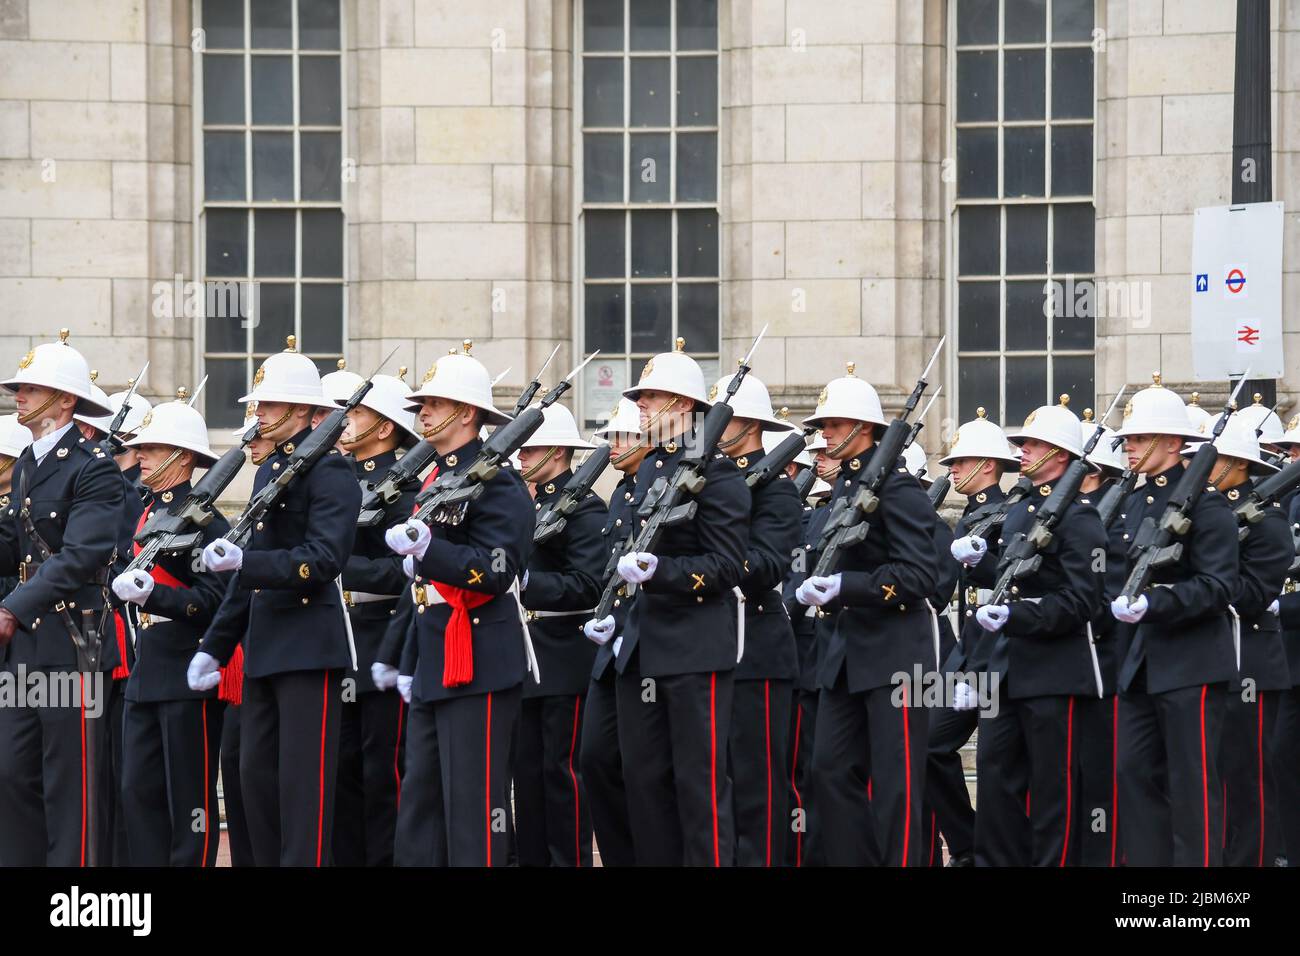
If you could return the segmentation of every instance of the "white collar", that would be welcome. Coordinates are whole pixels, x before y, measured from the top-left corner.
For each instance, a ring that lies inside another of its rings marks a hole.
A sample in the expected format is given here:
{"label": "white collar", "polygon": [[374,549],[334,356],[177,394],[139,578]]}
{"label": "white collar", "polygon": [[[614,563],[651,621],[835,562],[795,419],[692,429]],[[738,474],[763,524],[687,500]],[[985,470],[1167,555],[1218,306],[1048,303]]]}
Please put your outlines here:
{"label": "white collar", "polygon": [[75,421],[71,421],[64,426],[42,437],[34,439],[31,445],[33,454],[38,465],[42,462],[44,458],[59,442],[66,433],[75,425]]}

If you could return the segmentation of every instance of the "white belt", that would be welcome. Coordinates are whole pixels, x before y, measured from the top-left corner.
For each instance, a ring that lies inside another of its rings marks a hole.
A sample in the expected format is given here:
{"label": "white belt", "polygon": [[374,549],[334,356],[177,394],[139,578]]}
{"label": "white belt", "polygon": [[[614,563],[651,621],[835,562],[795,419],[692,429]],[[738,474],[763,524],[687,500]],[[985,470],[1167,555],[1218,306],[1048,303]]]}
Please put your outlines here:
{"label": "white belt", "polygon": [[588,620],[594,612],[595,608],[585,610],[569,611],[527,610],[526,613],[528,621],[550,618],[558,618],[565,617],[582,616]]}
{"label": "white belt", "polygon": [[936,666],[936,671],[940,669],[940,631],[937,612],[927,597],[924,603],[930,615],[933,642]]}
{"label": "white belt", "polygon": [[342,592],[345,603],[350,607],[362,604],[393,600],[399,599],[400,595],[371,593],[367,592],[345,590]]}
{"label": "white belt", "polygon": [[[536,683],[540,684],[540,671],[528,626],[528,617],[520,598],[518,577],[511,584],[509,591],[516,605],[520,622],[528,668]],[[421,585],[412,583],[411,594],[418,608],[447,603],[432,583]]]}
{"label": "white belt", "polygon": [[357,657],[353,632],[350,620],[350,616],[347,611],[347,604],[341,582],[341,576],[336,576],[335,581],[335,585],[339,592],[341,600],[344,602],[343,611],[343,620],[348,642],[351,666],[354,671],[358,669]]}
{"label": "white belt", "polygon": [[1239,614],[1232,605],[1228,605],[1228,610],[1232,616],[1233,638],[1237,669],[1240,671],[1241,663],[1240,645],[1241,643],[1241,624]]}
{"label": "white belt", "polygon": [[742,590],[738,587],[733,587],[733,592],[737,598],[737,637],[738,645],[737,664],[743,659],[744,649],[745,617],[745,609],[746,599]]}
{"label": "white belt", "polygon": [[992,589],[986,588],[967,587],[964,591],[965,603],[968,605],[984,605],[988,603],[992,596]]}

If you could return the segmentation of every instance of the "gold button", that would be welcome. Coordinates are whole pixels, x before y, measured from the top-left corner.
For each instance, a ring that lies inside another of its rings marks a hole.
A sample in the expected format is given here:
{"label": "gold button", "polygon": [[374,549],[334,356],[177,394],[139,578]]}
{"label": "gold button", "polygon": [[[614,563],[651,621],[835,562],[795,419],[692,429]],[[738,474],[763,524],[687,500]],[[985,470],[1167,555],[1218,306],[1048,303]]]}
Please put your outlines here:
{"label": "gold button", "polygon": [[472,624],[478,625],[480,622],[480,618],[476,617],[475,616],[472,620]]}
{"label": "gold button", "polygon": [[701,596],[697,596],[696,601],[697,599],[697,603],[702,603],[703,601],[703,597]]}
{"label": "gold button", "polygon": [[51,511],[49,516],[53,519],[57,517],[57,513],[53,511]]}
{"label": "gold button", "polygon": [[255,524],[255,530],[260,531],[264,529],[264,523],[260,521]]}
{"label": "gold button", "polygon": [[1034,513],[1036,509],[1035,510],[1035,506],[1031,505],[1027,509],[1029,513]]}
{"label": "gold button", "polygon": [[68,604],[69,608],[74,609],[75,609],[76,605],[74,601],[69,601]]}
{"label": "gold button", "polygon": [[622,524],[622,519],[620,518],[621,519],[616,519],[615,524],[615,526],[621,526]]}
{"label": "gold button", "polygon": [[280,462],[276,462],[272,464],[272,469],[275,470],[279,470],[280,466]]}
{"label": "gold button", "polygon": [[1154,500],[1153,496],[1148,495],[1147,497],[1146,495],[1146,502],[1147,504],[1151,504],[1155,501]]}
{"label": "gold button", "polygon": [[300,602],[304,605],[306,605],[309,603],[309,599],[307,597],[303,597]]}
{"label": "gold button", "polygon": [[906,610],[906,605],[900,604],[898,608],[900,612],[902,612]]}
{"label": "gold button", "polygon": [[663,464],[662,460],[656,460],[655,465],[656,468],[662,468]]}

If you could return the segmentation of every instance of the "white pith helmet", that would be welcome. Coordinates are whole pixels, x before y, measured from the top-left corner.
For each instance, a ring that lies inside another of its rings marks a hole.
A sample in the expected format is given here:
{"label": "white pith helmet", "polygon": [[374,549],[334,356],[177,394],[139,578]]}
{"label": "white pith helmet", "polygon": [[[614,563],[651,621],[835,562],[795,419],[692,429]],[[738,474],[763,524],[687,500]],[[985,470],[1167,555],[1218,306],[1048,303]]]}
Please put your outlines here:
{"label": "white pith helmet", "polygon": [[[1222,431],[1214,443],[1220,459],[1228,457],[1244,460],[1250,463],[1249,473],[1253,475],[1264,475],[1279,471],[1278,467],[1269,463],[1263,459],[1260,449],[1260,443],[1255,433],[1256,426],[1248,419],[1243,419],[1238,412],[1229,417]],[[1190,456],[1203,446],[1201,442],[1187,444],[1180,452],[1185,456]],[[1212,424],[1207,426],[1202,437],[1208,439],[1212,433]]]}
{"label": "white pith helmet", "polygon": [[332,408],[345,403],[351,396],[364,382],[364,378],[354,372],[347,370],[345,359],[338,359],[336,370],[321,377],[321,390],[325,400],[323,406]]}
{"label": "white pith helmet", "polygon": [[1213,421],[1214,416],[1199,405],[1199,392],[1193,391],[1186,407],[1186,413],[1193,428],[1199,432],[1203,424]]}
{"label": "white pith helmet", "polygon": [[16,413],[0,416],[0,454],[16,459],[26,447],[32,443],[33,435],[28,427],[18,422],[18,417]]}
{"label": "white pith helmet", "polygon": [[657,354],[646,363],[636,385],[623,390],[622,395],[635,401],[641,390],[654,390],[688,398],[707,406],[710,402],[707,398],[702,370],[696,361],[684,352],[685,339],[678,337],[674,351]]}
{"label": "white pith helmet", "polygon": [[252,426],[258,423],[256,412],[256,402],[251,402],[246,404],[246,417],[242,425],[231,433],[236,440],[242,440],[244,434]]}
{"label": "white pith helmet", "polygon": [[830,418],[840,418],[880,425],[887,425],[877,391],[869,383],[855,375],[855,363],[849,362],[846,366],[846,375],[830,381],[820,394],[814,413],[803,420],[803,424],[817,426],[824,420]]}
{"label": "white pith helmet", "polygon": [[107,401],[98,399],[93,393],[89,367],[81,353],[67,344],[68,329],[60,329],[58,342],[41,344],[29,351],[19,362],[17,372],[1,385],[15,393],[22,384],[39,386],[70,394],[78,398],[73,413],[96,417],[110,412]]}
{"label": "white pith helmet", "polygon": [[[126,436],[134,435],[146,415],[152,409],[152,403],[137,392],[132,395],[127,403],[128,410],[119,433]],[[106,434],[130,389],[130,381],[127,389],[107,395],[107,403],[111,412],[105,416],[89,417],[74,415],[74,418],[87,423]],[[92,370],[92,381],[97,373]]]}
{"label": "white pith helmet", "polygon": [[257,370],[252,380],[253,390],[237,399],[239,403],[256,402],[269,402],[320,407],[332,407],[332,403],[326,399],[322,390],[319,370],[312,360],[295,350],[296,338],[290,334],[285,341],[287,346],[284,351],[270,355]]}
{"label": "white pith helmet", "polygon": [[927,467],[928,463],[926,454],[917,443],[913,442],[906,447],[903,453],[904,465],[911,474],[927,485],[933,482],[927,475]]}
{"label": "white pith helmet", "polygon": [[491,378],[483,364],[470,355],[473,341],[465,340],[462,353],[454,350],[436,360],[427,371],[419,388],[407,393],[407,408],[417,413],[424,397],[440,398],[469,405],[486,413],[486,424],[501,425],[511,421],[511,417],[493,406]]}
{"label": "white pith helmet", "polygon": [[1282,438],[1275,443],[1280,447],[1287,448],[1300,444],[1300,415],[1296,415],[1289,420]]}
{"label": "white pith helmet", "polygon": [[[73,420],[90,425],[102,434],[107,434],[115,412],[109,414],[92,416],[74,412]],[[90,390],[92,400],[107,407],[111,408],[107,394],[95,383],[96,371],[92,369]]]}
{"label": "white pith helmet", "polygon": [[1032,411],[1021,427],[1007,433],[1007,440],[1016,445],[1030,439],[1036,439],[1063,450],[1077,458],[1082,456],[1082,428],[1079,418],[1068,409],[1069,397],[1062,394],[1059,405],[1044,405]]}
{"label": "white pith helmet", "polygon": [[1009,470],[1019,470],[1019,457],[1010,445],[1004,432],[997,424],[987,419],[985,407],[980,406],[976,411],[977,418],[961,425],[952,437],[948,453],[939,460],[940,465],[949,466],[958,459],[989,459],[1001,462]]}
{"label": "white pith helmet", "polygon": [[[769,454],[789,438],[789,431],[763,431],[761,437],[764,454]],[[800,450],[793,460],[795,464],[804,467],[812,467],[813,463],[812,458],[806,446],[804,449]]]}
{"label": "white pith helmet", "polygon": [[[777,416],[773,409],[768,388],[751,373],[746,375],[729,403],[733,410],[733,417],[757,421],[764,432],[772,431],[781,432],[787,431],[794,427],[791,423]],[[709,389],[708,398],[710,403],[723,399],[734,375],[730,375],[722,378]]]}
{"label": "white pith helmet", "polygon": [[1262,404],[1262,395],[1256,392],[1253,397],[1253,404],[1239,410],[1231,417],[1240,419],[1258,431],[1258,441],[1260,445],[1277,445],[1283,440],[1284,430],[1280,419],[1275,412]]}
{"label": "white pith helmet", "polygon": [[[414,414],[410,409],[408,396],[410,389],[403,379],[407,368],[401,367],[398,377],[381,374],[374,375],[371,380],[372,386],[362,399],[360,405],[391,421],[396,426],[400,447],[409,448],[424,438],[417,425]],[[355,388],[342,397],[335,399],[338,405],[346,404]],[[358,375],[358,386],[362,380]]]}
{"label": "white pith helmet", "polygon": [[203,466],[211,465],[219,456],[209,447],[207,426],[201,414],[188,404],[185,389],[179,389],[177,399],[153,407],[144,417],[134,437],[124,443],[130,448],[148,444],[163,445],[187,450],[194,453],[197,463]]}
{"label": "white pith helmet", "polygon": [[[1123,452],[1123,444],[1121,439],[1118,447],[1114,446],[1117,439],[1116,433],[1107,426],[1102,426],[1102,433],[1093,450],[1085,460],[1097,470],[1110,469],[1118,473],[1127,469],[1127,462]],[[1084,437],[1090,439],[1096,424],[1089,420],[1083,424]]]}
{"label": "white pith helmet", "polygon": [[1202,441],[1205,437],[1189,420],[1185,404],[1177,393],[1161,385],[1159,373],[1153,373],[1153,385],[1136,392],[1125,406],[1121,427],[1116,430],[1116,435],[1120,437],[1135,435],[1172,435]]}
{"label": "white pith helmet", "polygon": [[533,434],[522,444],[521,448],[548,447],[558,447],[589,450],[597,447],[584,440],[578,431],[575,419],[567,407],[554,402],[543,410],[543,422]]}
{"label": "white pith helmet", "polygon": [[610,411],[608,420],[596,430],[596,435],[605,439],[612,434],[623,434],[641,437],[640,418],[639,410],[634,401],[628,398],[620,398],[618,405]]}
{"label": "white pith helmet", "polygon": [[828,446],[827,442],[822,432],[817,430],[808,442],[806,448],[810,455],[814,454],[817,452],[826,450]]}

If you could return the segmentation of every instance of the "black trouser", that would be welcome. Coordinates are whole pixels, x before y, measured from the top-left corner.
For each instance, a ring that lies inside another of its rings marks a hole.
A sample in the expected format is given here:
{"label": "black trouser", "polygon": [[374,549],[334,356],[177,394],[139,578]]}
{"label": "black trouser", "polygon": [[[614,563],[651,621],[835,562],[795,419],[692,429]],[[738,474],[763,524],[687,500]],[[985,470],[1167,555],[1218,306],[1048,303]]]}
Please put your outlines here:
{"label": "black trouser", "polygon": [[240,774],[254,860],[257,866],[327,866],[332,838],[340,721],[340,689],[343,670],[291,672],[256,678],[245,675],[242,694]]}
{"label": "black trouser", "polygon": [[1077,762],[1075,750],[1075,698],[1068,696],[1050,696],[1010,699],[1003,694],[998,714],[980,719],[977,743],[977,814],[975,832],[975,858],[977,866],[1064,866],[1069,862],[1070,832],[1074,810],[1074,784]]}
{"label": "black trouser", "polygon": [[1120,695],[1118,732],[1119,798],[1118,813],[1123,855],[1129,866],[1216,866],[1222,864],[1222,796],[1217,759],[1224,720],[1226,685],[1197,685],[1154,695],[1139,691]]}
{"label": "black trouser", "polygon": [[732,866],[735,841],[727,747],[732,704],[733,673],[729,671],[678,675],[641,679],[635,658],[616,679],[619,737],[636,860],[639,865]]}
{"label": "black trouser", "polygon": [[133,866],[215,866],[220,834],[216,786],[224,707],[216,698],[143,703],[128,701],[125,705],[122,783],[122,802]]}
{"label": "black trouser", "polygon": [[109,688],[108,729],[108,764],[111,777],[108,789],[108,813],[111,833],[105,864],[123,868],[131,865],[125,816],[122,805],[123,751],[123,716],[127,678],[105,682]]}
{"label": "black trouser", "polygon": [[815,819],[828,865],[870,865],[917,866],[923,863],[921,804],[923,792],[929,712],[905,699],[904,706],[895,706],[895,687],[889,685],[854,694],[847,690],[843,670],[833,688],[822,690],[818,708],[813,761]]}
{"label": "black trouser", "polygon": [[226,832],[232,867],[255,866],[242,793],[239,769],[240,750],[239,743],[242,706],[228,703],[224,715],[221,737],[221,754],[220,758],[222,797],[227,828]]}
{"label": "black trouser", "polygon": [[515,825],[519,866],[567,866],[590,867],[592,863],[592,823],[578,753],[585,698],[577,694],[526,698],[521,701],[514,756]]}
{"label": "black trouser", "polygon": [[1273,750],[1280,823],[1285,854],[1290,862],[1300,867],[1300,686],[1293,686],[1287,691],[1274,693],[1279,699],[1278,713],[1274,725]]}
{"label": "black trouser", "polygon": [[1078,865],[1090,867],[1113,867],[1120,864],[1118,831],[1115,805],[1118,793],[1118,779],[1116,771],[1116,729],[1119,711],[1119,697],[1112,696],[1101,699],[1087,696],[1076,698],[1075,723],[1075,745],[1078,758],[1076,811],[1073,825]]}
{"label": "black trouser", "polygon": [[[109,674],[95,674],[83,683],[75,672],[28,671],[25,680],[30,691],[38,681],[51,690],[43,706],[0,706],[0,866],[82,866],[88,864],[93,840],[104,862],[111,835],[107,804],[110,784],[107,703]],[[86,743],[95,760],[88,760]]]}
{"label": "black trouser", "polygon": [[771,867],[783,865],[787,835],[790,831],[788,757],[793,688],[791,680],[734,680],[732,710],[728,749],[728,765],[731,771],[735,828],[735,864],[739,866]]}
{"label": "black trouser", "polygon": [[360,693],[356,698],[342,702],[339,750],[339,763],[333,843],[333,864],[337,866],[391,866],[393,862],[394,840],[399,799],[406,705],[397,691]]}
{"label": "black trouser", "polygon": [[630,866],[635,863],[618,735],[618,722],[615,689],[615,669],[609,666],[600,680],[592,679],[589,684],[583,717],[580,750],[581,775],[594,828],[596,843],[603,866]]}
{"label": "black trouser", "polygon": [[786,841],[785,863],[794,867],[822,865],[819,839],[815,830],[810,828],[812,795],[811,767],[818,695],[817,691],[795,690],[789,725],[789,790],[788,805],[792,810],[789,836]]}
{"label": "black trouser", "polygon": [[962,711],[944,708],[932,711],[928,732],[923,819],[930,833],[925,852],[932,854],[931,865],[941,865],[941,855],[937,852],[935,831],[942,833],[951,857],[973,853],[976,816],[972,807],[960,751],[974,733],[979,722],[979,710],[974,708]]}
{"label": "black trouser", "polygon": [[1242,691],[1227,693],[1223,740],[1231,743],[1220,748],[1219,761],[1224,803],[1224,866],[1269,866],[1284,852],[1277,802],[1276,784],[1271,747],[1282,693],[1275,691],[1256,691],[1253,700],[1243,700]]}
{"label": "black trouser", "polygon": [[508,753],[510,734],[519,712],[520,687],[504,690],[431,702],[414,701],[409,709],[401,803],[398,812],[394,863],[399,866],[503,866],[507,863],[507,808],[509,801]]}

